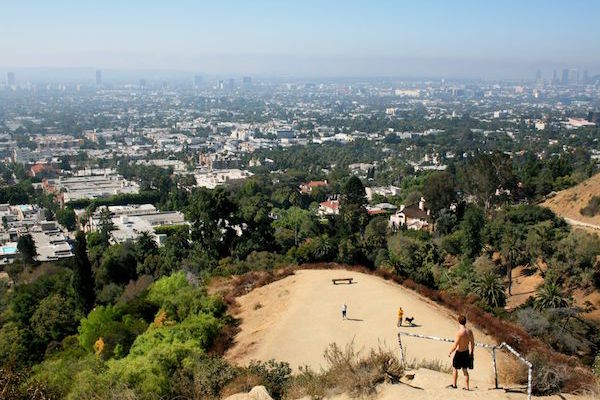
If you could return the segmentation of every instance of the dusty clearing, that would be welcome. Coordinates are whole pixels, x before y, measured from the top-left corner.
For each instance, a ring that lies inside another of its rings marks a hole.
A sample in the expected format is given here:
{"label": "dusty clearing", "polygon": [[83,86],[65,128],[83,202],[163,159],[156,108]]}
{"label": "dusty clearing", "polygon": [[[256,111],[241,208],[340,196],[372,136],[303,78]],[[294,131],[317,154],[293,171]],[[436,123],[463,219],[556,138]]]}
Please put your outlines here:
{"label": "dusty clearing", "polygon": [[[323,366],[323,353],[328,344],[334,342],[344,346],[354,340],[355,348],[365,350],[381,345],[399,352],[397,318],[398,307],[402,306],[406,317],[414,317],[415,327],[401,327],[402,331],[446,337],[453,337],[458,326],[455,315],[412,291],[380,278],[360,273],[341,270],[300,270],[294,275],[255,290],[239,298],[240,308],[238,316],[242,320],[240,333],[235,337],[235,344],[227,354],[227,358],[242,365],[253,359],[267,360],[272,358],[289,362],[294,369],[307,364],[315,369]],[[408,359],[440,360],[445,365],[450,365],[448,354],[449,344],[414,338],[404,337],[403,342]],[[487,350],[478,348],[475,355],[476,368],[471,375],[479,385],[487,387],[491,384],[491,356]],[[353,277],[355,283],[333,285],[331,279]],[[493,343],[492,339],[475,329],[475,335],[478,342]],[[348,320],[342,320],[341,309],[345,302],[348,307]],[[435,384],[444,386],[449,382],[439,382]]]}

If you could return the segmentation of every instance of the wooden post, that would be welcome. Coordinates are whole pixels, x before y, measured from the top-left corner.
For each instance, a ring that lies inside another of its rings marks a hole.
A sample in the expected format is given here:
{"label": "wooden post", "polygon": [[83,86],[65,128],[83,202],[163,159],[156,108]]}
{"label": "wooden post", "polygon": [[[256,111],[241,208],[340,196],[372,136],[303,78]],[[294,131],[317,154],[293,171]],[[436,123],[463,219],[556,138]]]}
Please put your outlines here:
{"label": "wooden post", "polygon": [[492,355],[493,367],[493,371],[495,382],[495,389],[499,389],[498,381],[498,377],[496,359],[496,347],[492,348]]}
{"label": "wooden post", "polygon": [[532,366],[533,365],[529,364],[528,373],[528,391],[527,396],[528,400],[531,400],[532,396]]}

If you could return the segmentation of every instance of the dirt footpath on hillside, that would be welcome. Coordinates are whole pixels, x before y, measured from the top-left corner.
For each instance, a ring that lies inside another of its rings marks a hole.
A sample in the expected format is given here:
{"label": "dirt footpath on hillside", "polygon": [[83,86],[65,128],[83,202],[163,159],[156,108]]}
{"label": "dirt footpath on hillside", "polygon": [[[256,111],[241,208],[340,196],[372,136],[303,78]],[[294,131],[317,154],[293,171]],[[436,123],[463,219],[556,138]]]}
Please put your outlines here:
{"label": "dirt footpath on hillside", "polygon": [[[347,344],[353,341],[356,349],[366,350],[382,345],[399,353],[397,334],[399,329],[409,332],[453,338],[457,328],[456,315],[414,292],[399,285],[374,276],[342,270],[300,270],[294,275],[255,290],[239,298],[240,311],[237,316],[242,320],[235,344],[225,356],[230,360],[244,365],[253,359],[264,360],[275,359],[289,362],[294,369],[307,364],[315,369],[324,366],[323,353],[329,343]],[[403,337],[403,344],[408,359],[425,360],[439,360],[448,367],[451,363],[447,353],[451,344],[422,339]],[[476,385],[489,387],[492,381],[491,357],[488,350],[477,348],[475,354],[475,368],[472,374]],[[403,306],[405,317],[414,317],[416,326],[396,328],[398,306]],[[492,344],[493,340],[474,329],[476,341]],[[331,279],[353,277],[355,283],[333,285]],[[345,302],[348,307],[348,320],[342,320],[341,309]],[[438,382],[445,386],[451,380],[448,374],[448,382]]]}

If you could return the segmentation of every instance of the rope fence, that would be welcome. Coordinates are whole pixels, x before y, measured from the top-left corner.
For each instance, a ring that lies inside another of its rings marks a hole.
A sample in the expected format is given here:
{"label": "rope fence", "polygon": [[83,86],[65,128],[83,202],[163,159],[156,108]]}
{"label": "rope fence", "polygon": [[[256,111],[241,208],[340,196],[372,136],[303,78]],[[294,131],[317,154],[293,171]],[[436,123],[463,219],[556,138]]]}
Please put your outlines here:
{"label": "rope fence", "polygon": [[[533,365],[512,347],[504,342],[499,345],[493,345],[475,342],[475,346],[487,349],[491,352],[492,358],[492,366],[495,382],[495,389],[500,389],[498,382],[498,375],[496,359],[496,350],[506,349],[508,351],[516,357],[528,367],[527,399],[531,400],[532,394],[532,379]],[[401,339],[401,336],[406,336],[430,340],[441,341],[443,342],[454,343],[454,339],[419,334],[406,332],[398,332],[398,338],[401,354],[401,362],[406,366],[404,350]]]}

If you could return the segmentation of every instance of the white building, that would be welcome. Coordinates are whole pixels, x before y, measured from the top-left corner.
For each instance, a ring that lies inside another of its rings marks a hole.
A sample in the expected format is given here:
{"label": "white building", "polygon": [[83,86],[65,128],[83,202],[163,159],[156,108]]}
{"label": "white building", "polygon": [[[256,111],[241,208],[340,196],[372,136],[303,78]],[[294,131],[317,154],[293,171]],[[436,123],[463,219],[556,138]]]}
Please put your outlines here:
{"label": "white building", "polygon": [[60,201],[65,204],[75,200],[86,199],[92,199],[109,197],[120,194],[135,194],[139,193],[139,185],[134,182],[126,180],[118,175],[94,175],[96,176],[72,177],[61,177],[57,179],[48,179],[43,182],[43,187],[46,192],[54,193],[58,195]]}
{"label": "white building", "polygon": [[254,174],[246,170],[234,169],[225,169],[221,170],[217,170],[201,172],[197,172],[195,175],[196,181],[198,186],[213,189],[220,185],[224,185],[232,181],[243,180],[253,175]]}
{"label": "white building", "polygon": [[[158,211],[152,204],[145,204],[141,205],[107,206],[108,210],[111,214],[111,220],[115,228],[111,233],[111,240],[115,243],[121,243],[130,240],[134,241],[144,232],[148,232],[154,239],[159,246],[163,243],[166,236],[155,232],[156,227],[163,226],[188,225],[182,212],[176,211],[168,211],[164,212]],[[96,230],[99,228],[100,216],[100,210],[97,210],[90,221],[90,230]]]}
{"label": "white building", "polygon": [[391,197],[396,196],[400,194],[401,190],[400,188],[392,185],[388,186],[374,187],[366,187],[365,190],[368,201],[372,201],[374,195],[379,195],[385,197]]}

